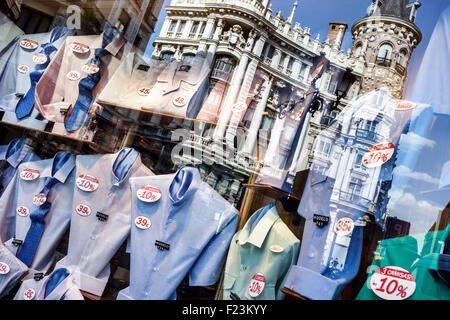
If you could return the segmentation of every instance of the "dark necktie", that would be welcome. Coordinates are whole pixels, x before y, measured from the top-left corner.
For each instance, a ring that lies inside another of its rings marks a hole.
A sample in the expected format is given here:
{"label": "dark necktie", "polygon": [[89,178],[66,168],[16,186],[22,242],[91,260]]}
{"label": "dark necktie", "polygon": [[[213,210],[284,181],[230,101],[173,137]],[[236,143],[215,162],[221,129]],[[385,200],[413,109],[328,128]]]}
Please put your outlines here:
{"label": "dark necktie", "polygon": [[117,30],[111,29],[104,33],[102,48],[96,49],[94,57],[89,62],[89,64],[93,64],[99,66],[99,71],[95,73],[89,74],[79,82],[79,96],[69,116],[65,122],[65,128],[68,132],[72,132],[78,130],[84,122],[87,114],[90,109],[93,98],[92,92],[100,79],[102,66],[101,58],[110,54],[105,48],[114,40],[119,33]]}
{"label": "dark necktie", "polygon": [[9,167],[9,163],[5,160],[0,160],[0,196],[3,193],[4,189],[4,171]]}
{"label": "dark necktie", "polygon": [[[31,224],[24,241],[17,255],[17,256],[22,262],[28,266],[30,266],[32,262],[34,255],[44,230],[45,226],[45,222],[44,220],[51,207],[51,203],[47,201],[38,208],[30,214]],[[47,198],[52,188],[58,181],[56,178],[51,177],[47,177],[45,184],[40,194],[44,194]]]}

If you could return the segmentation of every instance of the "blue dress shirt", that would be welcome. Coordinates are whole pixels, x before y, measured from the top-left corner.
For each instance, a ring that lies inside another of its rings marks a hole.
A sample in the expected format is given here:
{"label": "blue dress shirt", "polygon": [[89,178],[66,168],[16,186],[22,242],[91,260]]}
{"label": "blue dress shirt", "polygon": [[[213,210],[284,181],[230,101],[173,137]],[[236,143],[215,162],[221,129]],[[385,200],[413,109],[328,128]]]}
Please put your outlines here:
{"label": "blue dress shirt", "polygon": [[[203,286],[212,285],[218,281],[229,245],[237,226],[238,218],[238,211],[223,198],[211,187],[207,183],[203,182],[197,169],[189,167],[183,167],[175,174],[130,179],[132,193],[130,286],[119,292],[118,299],[159,300],[176,299],[176,288],[189,273],[189,285],[194,286]],[[138,199],[136,195],[139,189],[145,186],[151,186],[161,191],[161,198],[155,202],[145,202]],[[138,228],[135,224],[135,218],[144,217],[150,220],[149,227],[145,229]],[[169,250],[158,249],[155,245],[156,241]]]}
{"label": "blue dress shirt", "polygon": [[[28,279],[24,281],[15,295],[14,300],[84,300],[82,295],[74,280],[74,277],[70,270],[63,268],[56,268],[50,275],[38,280],[32,279]],[[25,294],[29,291],[28,295]]]}
{"label": "blue dress shirt", "polygon": [[3,160],[7,162],[7,166],[6,166],[0,170],[0,198],[3,193],[4,189],[8,186],[10,182],[15,176],[17,172],[17,167],[23,162],[28,162],[37,161],[41,159],[33,152],[31,147],[27,145],[25,139],[12,139],[9,144],[0,146],[0,161]]}
{"label": "blue dress shirt", "polygon": [[[57,179],[58,183],[53,187],[48,195],[47,201],[51,203],[51,207],[45,218],[45,228],[34,255],[30,268],[30,277],[36,272],[46,272],[52,261],[56,247],[67,229],[70,221],[72,205],[73,191],[75,180],[75,154],[71,155],[53,175],[52,171],[57,153],[54,158],[40,161],[22,163],[18,168],[19,172],[26,168],[39,170],[40,174],[38,178],[29,181],[21,179],[17,174],[15,178],[8,186],[0,199],[0,227],[3,235],[5,235],[5,245],[12,253],[17,254],[20,247],[15,240],[19,240],[24,241],[31,224],[30,214],[38,208],[33,202],[33,197],[42,190],[47,177],[52,177]],[[29,209],[29,214],[24,216],[15,212],[20,205]]]}
{"label": "blue dress shirt", "polygon": [[[18,121],[15,111],[17,105],[22,97],[27,93],[31,86],[30,73],[36,70],[37,65],[33,60],[33,56],[42,51],[42,45],[51,42],[51,39],[58,39],[53,42],[53,46],[59,49],[64,42],[65,38],[73,32],[66,28],[56,28],[50,32],[37,34],[23,35],[15,42],[10,44],[9,48],[0,57],[0,65],[4,64],[4,67],[0,74],[0,110],[5,111],[2,121],[36,129],[44,130],[47,123],[41,116],[38,110],[34,108],[30,116]],[[38,42],[39,46],[35,49],[25,49],[19,45],[24,38]],[[18,67],[24,65],[29,67],[29,72],[23,73],[18,71]],[[53,52],[50,56],[51,60],[57,52]]]}
{"label": "blue dress shirt", "polygon": [[11,252],[0,242],[0,262],[3,266],[7,265],[8,270],[6,271],[0,272],[0,298],[6,295],[16,284],[28,271],[28,267],[23,263]]}
{"label": "blue dress shirt", "polygon": [[[129,235],[131,223],[131,200],[132,194],[129,185],[129,178],[134,177],[153,176],[152,171],[143,165],[140,158],[139,152],[131,148],[125,148],[115,154],[99,155],[85,155],[77,156],[76,177],[83,175],[89,175],[99,180],[99,186],[95,191],[89,192],[75,187],[73,193],[73,199],[68,250],[67,256],[58,262],[57,266],[65,267],[73,270],[75,280],[81,290],[101,296],[106,285],[110,274],[109,262],[121,245]],[[107,215],[107,220],[99,219],[97,214]]]}

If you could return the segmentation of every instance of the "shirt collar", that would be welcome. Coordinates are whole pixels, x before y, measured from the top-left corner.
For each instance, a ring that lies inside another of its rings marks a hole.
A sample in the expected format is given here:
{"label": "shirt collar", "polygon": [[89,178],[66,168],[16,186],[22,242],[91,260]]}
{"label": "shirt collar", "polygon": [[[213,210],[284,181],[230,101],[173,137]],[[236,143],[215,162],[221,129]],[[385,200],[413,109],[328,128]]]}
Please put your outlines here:
{"label": "shirt collar", "polygon": [[[65,182],[67,178],[75,167],[76,163],[74,154],[70,152],[58,152],[52,160],[51,158],[51,164],[47,166],[42,170],[41,177],[55,177],[57,180],[62,183],[66,183]],[[55,160],[57,156],[62,157],[64,157],[64,154],[67,154],[67,159],[62,165],[56,173],[52,176],[52,170],[54,163],[55,165]]]}
{"label": "shirt collar", "polygon": [[203,182],[197,169],[193,167],[181,167],[174,176],[170,184],[169,189],[169,198],[173,204],[179,204],[191,197],[191,196],[197,189],[199,185]]}
{"label": "shirt collar", "polygon": [[[26,147],[25,149],[26,145],[25,140],[21,139],[13,139],[8,145],[2,146],[0,148],[0,160],[6,160],[12,167],[17,168],[18,165],[22,162],[26,155],[29,150]],[[13,153],[8,156],[8,154],[13,148],[16,149]]]}
{"label": "shirt collar", "polygon": [[[115,154],[113,162],[111,169],[112,177],[112,184],[115,186],[120,186],[121,183],[127,179],[133,170],[140,162],[140,153],[132,148],[124,148]],[[115,174],[117,173],[120,177],[120,171],[125,169],[126,173],[122,175],[122,179]]]}
{"label": "shirt collar", "polygon": [[[73,280],[72,274],[69,269],[63,268],[51,272],[53,273],[44,279],[42,284],[37,295],[37,300],[60,300],[69,289]],[[52,276],[56,275],[57,272],[62,272],[64,271],[69,274],[45,297],[45,292],[47,284],[52,280]]]}
{"label": "shirt collar", "polygon": [[269,204],[264,207],[257,210],[250,218],[247,222],[242,230],[241,230],[237,240],[241,246],[248,242],[259,248],[261,247],[268,233],[272,226],[279,218],[276,206],[273,205],[265,214],[258,223],[253,230],[250,232],[253,222],[258,218],[261,211],[273,204]]}
{"label": "shirt collar", "polygon": [[[112,56],[116,56],[120,50],[126,43],[126,41],[123,35],[119,35],[109,44],[105,47],[105,51],[106,49]],[[103,39],[105,32],[103,32],[98,36],[97,36],[91,45],[92,49],[97,49],[102,48],[103,43]]]}

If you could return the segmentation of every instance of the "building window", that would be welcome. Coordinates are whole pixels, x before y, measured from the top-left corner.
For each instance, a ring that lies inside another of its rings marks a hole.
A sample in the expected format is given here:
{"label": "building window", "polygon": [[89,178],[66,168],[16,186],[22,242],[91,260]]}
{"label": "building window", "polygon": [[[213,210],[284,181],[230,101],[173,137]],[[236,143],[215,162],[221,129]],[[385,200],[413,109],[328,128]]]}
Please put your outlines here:
{"label": "building window", "polygon": [[287,70],[286,70],[288,75],[291,75],[292,73],[292,68],[294,63],[294,59],[293,58],[289,58],[289,61],[287,66]]}
{"label": "building window", "polygon": [[195,55],[193,54],[184,54],[182,58],[182,61],[187,64],[192,64],[195,57]]}
{"label": "building window", "polygon": [[406,64],[406,58],[405,60],[406,55],[406,51],[402,49],[399,53],[397,61],[397,63],[403,66],[407,65]]}
{"label": "building window", "polygon": [[172,61],[174,57],[174,53],[170,52],[163,52],[161,55],[161,59],[166,60],[170,62]]}
{"label": "building window", "polygon": [[285,58],[286,60],[286,55],[282,53],[281,54],[281,55],[279,63],[278,68],[282,70],[284,66]]}
{"label": "building window", "polygon": [[189,35],[189,38],[195,38],[195,37],[197,33],[199,28],[200,22],[195,22],[192,27]]}
{"label": "building window", "polygon": [[356,48],[355,50],[354,57],[357,58],[360,56],[362,50],[362,46],[360,43]]}
{"label": "building window", "polygon": [[206,23],[202,23],[199,34],[199,35],[201,38],[203,34],[206,26]]}
{"label": "building window", "polygon": [[384,43],[379,49],[378,54],[376,60],[376,64],[381,66],[388,67],[389,67],[391,63],[392,47],[390,44]]}
{"label": "building window", "polygon": [[299,77],[300,79],[304,79],[307,66],[307,65],[302,63],[300,68]]}
{"label": "building window", "polygon": [[321,140],[317,142],[315,149],[315,153],[317,153],[320,155],[327,156],[330,154],[331,150],[331,143],[323,140]]}
{"label": "building window", "polygon": [[361,194],[362,182],[361,180],[352,178],[352,180],[349,184],[349,188],[348,191],[351,196],[350,200],[354,200]]}
{"label": "building window", "polygon": [[169,26],[167,33],[167,37],[171,37],[175,34],[174,33],[177,23],[177,21],[174,21],[172,20]]}
{"label": "building window", "polygon": [[179,38],[181,37],[183,32],[186,25],[186,21],[181,21],[179,25],[176,33],[176,37]]}
{"label": "building window", "polygon": [[233,70],[236,64],[235,60],[232,58],[228,56],[220,56],[216,58],[213,70],[211,74],[211,78],[218,80],[225,80],[227,77]]}

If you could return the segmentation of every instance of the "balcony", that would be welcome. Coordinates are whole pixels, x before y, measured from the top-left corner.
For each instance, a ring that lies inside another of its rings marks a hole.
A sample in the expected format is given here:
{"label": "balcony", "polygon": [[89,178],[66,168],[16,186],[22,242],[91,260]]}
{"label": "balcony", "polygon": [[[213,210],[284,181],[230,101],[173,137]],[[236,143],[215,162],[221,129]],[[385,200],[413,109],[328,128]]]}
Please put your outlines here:
{"label": "balcony", "polygon": [[403,75],[405,74],[406,68],[400,64],[398,63],[396,63],[395,68],[397,72]]}
{"label": "balcony", "polygon": [[362,138],[373,141],[380,141],[383,137],[379,134],[375,132],[370,130],[358,129],[357,128],[355,136],[361,138]]}
{"label": "balcony", "polygon": [[361,206],[367,208],[369,205],[371,201],[368,199],[362,197],[362,196],[352,193],[340,191],[339,195],[339,199],[340,201],[344,201],[349,203]]}
{"label": "balcony", "polygon": [[173,38],[174,32],[170,31],[169,31],[166,33],[167,37],[171,38],[172,36]]}
{"label": "balcony", "polygon": [[189,39],[195,39],[197,34],[195,33],[189,33]]}
{"label": "balcony", "polygon": [[375,63],[380,66],[386,67],[390,67],[391,63],[391,59],[384,58],[380,57],[377,57]]}
{"label": "balcony", "polygon": [[354,165],[350,171],[351,171],[351,176],[354,178],[364,181],[367,179],[368,175],[366,167],[363,166],[359,164],[355,165]]}
{"label": "balcony", "polygon": [[182,32],[176,32],[175,37],[177,38],[181,38],[182,36]]}

